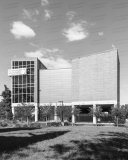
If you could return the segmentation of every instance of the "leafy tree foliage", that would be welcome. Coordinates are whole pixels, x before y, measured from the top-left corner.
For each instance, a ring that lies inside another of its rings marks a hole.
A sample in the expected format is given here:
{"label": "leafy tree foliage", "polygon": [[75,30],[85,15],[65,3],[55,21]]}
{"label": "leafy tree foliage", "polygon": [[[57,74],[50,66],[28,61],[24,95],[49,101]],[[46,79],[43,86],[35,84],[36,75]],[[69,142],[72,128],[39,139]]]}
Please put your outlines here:
{"label": "leafy tree foliage", "polygon": [[77,116],[81,113],[81,109],[79,107],[75,106],[73,110],[72,108],[72,115],[73,113],[76,117]]}
{"label": "leafy tree foliage", "polygon": [[101,106],[96,106],[96,108],[90,107],[89,110],[90,111],[89,114],[93,116],[93,114],[96,118],[96,123],[97,125],[98,118],[105,116],[104,112],[102,110]]}
{"label": "leafy tree foliage", "polygon": [[52,116],[54,116],[54,106],[51,105],[53,104],[47,104],[49,105],[40,106],[39,108],[41,113],[46,120],[46,126],[47,124],[48,119]]}
{"label": "leafy tree foliage", "polygon": [[80,114],[81,110],[80,108],[76,107],[75,106],[72,110],[72,106],[68,106],[62,105],[64,106],[57,106],[56,113],[57,111],[57,115],[60,119],[62,123],[65,119],[69,121],[70,121],[70,120],[72,116],[72,115],[76,116]]}
{"label": "leafy tree foliage", "polygon": [[1,116],[5,117],[7,119],[12,119],[13,118],[11,104],[11,92],[7,86],[5,84],[4,87],[5,88],[3,92],[2,91],[1,95],[3,98],[1,102],[0,103],[0,112]]}
{"label": "leafy tree foliage", "polygon": [[119,123],[120,124],[124,124],[126,120],[127,114],[127,110],[126,106],[117,106],[116,104],[116,106],[112,108],[111,113],[113,120],[113,121],[118,128]]}
{"label": "leafy tree foliage", "polygon": [[64,105],[60,106],[62,105],[58,106],[57,105],[56,112],[58,117],[60,118],[61,122],[64,122],[65,118],[67,120],[69,120],[70,116],[71,118],[72,112],[72,107],[70,106],[66,106]]}
{"label": "leafy tree foliage", "polygon": [[128,119],[128,104],[123,105],[121,106],[125,111],[126,115],[126,119]]}
{"label": "leafy tree foliage", "polygon": [[15,113],[14,117],[15,119],[26,120],[27,121],[27,125],[28,124],[33,115],[34,110],[35,110],[33,106],[22,106],[20,107],[15,107]]}

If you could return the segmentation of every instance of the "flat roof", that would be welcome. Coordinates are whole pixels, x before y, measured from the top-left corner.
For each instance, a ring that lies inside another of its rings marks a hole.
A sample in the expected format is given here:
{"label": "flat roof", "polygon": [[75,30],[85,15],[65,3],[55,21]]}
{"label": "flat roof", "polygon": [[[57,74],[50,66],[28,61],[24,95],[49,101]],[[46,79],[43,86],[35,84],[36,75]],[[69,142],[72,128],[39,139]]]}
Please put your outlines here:
{"label": "flat roof", "polygon": [[53,70],[59,70],[68,69],[66,70],[71,69],[73,68],[62,68],[50,69],[46,68],[48,69],[39,69],[42,70],[46,70],[44,71]]}
{"label": "flat roof", "polygon": [[32,57],[20,58],[16,58],[18,57],[11,59],[11,61],[24,61],[37,60],[37,59],[40,60],[36,57]]}
{"label": "flat roof", "polygon": [[115,49],[107,50],[100,52],[90,54],[76,58],[70,59],[72,60],[82,58],[87,57],[98,54],[102,54],[106,52],[117,51],[119,50],[116,48]]}

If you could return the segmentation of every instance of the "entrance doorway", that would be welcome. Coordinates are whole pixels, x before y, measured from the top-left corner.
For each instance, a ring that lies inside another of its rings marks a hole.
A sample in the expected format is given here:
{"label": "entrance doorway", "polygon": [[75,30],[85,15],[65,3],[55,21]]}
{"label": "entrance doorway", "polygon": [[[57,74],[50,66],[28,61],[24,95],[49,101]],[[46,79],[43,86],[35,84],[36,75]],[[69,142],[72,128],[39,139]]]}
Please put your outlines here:
{"label": "entrance doorway", "polygon": [[[102,112],[106,113],[105,114],[105,116],[101,117],[100,120],[101,123],[112,123],[111,109],[113,106],[112,104],[107,104],[103,105],[100,105],[102,109]],[[98,106],[99,106],[99,105],[98,104]]]}
{"label": "entrance doorway", "polygon": [[79,115],[76,116],[76,122],[80,122],[93,123],[93,116],[88,113],[90,112],[89,109],[91,107],[93,107],[93,105],[76,105],[75,107],[79,108],[81,112],[80,111]]}

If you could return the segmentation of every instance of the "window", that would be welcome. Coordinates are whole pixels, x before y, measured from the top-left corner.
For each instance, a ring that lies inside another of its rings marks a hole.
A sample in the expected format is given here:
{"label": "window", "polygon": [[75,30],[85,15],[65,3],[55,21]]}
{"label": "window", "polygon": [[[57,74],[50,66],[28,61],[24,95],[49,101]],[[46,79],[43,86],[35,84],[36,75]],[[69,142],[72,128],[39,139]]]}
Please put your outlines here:
{"label": "window", "polygon": [[18,95],[15,95],[15,103],[18,103]]}
{"label": "window", "polygon": [[34,87],[31,87],[31,93],[34,93]]}
{"label": "window", "polygon": [[31,83],[34,83],[34,75],[31,75]]}
{"label": "window", "polygon": [[23,65],[26,66],[26,61],[23,61]]}
{"label": "window", "polygon": [[31,74],[34,75],[34,68],[31,68]]}
{"label": "window", "polygon": [[22,76],[19,76],[19,84],[22,84],[23,82]]}
{"label": "window", "polygon": [[18,61],[15,61],[15,66],[18,67]]}
{"label": "window", "polygon": [[19,61],[19,68],[22,68],[22,61]]}
{"label": "window", "polygon": [[23,75],[23,84],[26,84],[26,75]]}
{"label": "window", "polygon": [[34,61],[13,61],[12,64],[12,68],[27,68],[27,75],[20,75],[12,77],[12,99],[13,103],[20,103],[25,102],[23,103],[30,102],[34,102]]}
{"label": "window", "polygon": [[27,61],[27,66],[30,65],[30,61]]}

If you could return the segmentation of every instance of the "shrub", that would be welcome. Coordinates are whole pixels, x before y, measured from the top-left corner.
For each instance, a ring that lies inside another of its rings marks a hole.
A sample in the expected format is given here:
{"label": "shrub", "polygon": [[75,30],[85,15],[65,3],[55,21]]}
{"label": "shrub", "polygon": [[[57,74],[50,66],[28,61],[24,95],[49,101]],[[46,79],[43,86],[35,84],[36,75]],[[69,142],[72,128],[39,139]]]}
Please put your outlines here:
{"label": "shrub", "polygon": [[45,120],[46,120],[46,124],[47,126],[48,117],[50,120],[50,116],[54,115],[54,106],[51,105],[53,104],[47,104],[49,105],[40,106],[39,108],[40,112]]}
{"label": "shrub", "polygon": [[51,127],[49,126],[55,126],[56,127],[61,126],[61,122],[49,122],[48,121],[47,126]]}
{"label": "shrub", "polygon": [[0,126],[3,127],[13,127],[13,122],[8,120],[1,120],[0,122]]}
{"label": "shrub", "polygon": [[27,121],[27,125],[29,125],[29,122],[33,114],[34,108],[33,106],[23,106],[21,107],[16,107],[15,109],[15,113],[14,118],[17,120],[21,119],[20,120],[22,121],[23,120]]}
{"label": "shrub", "polygon": [[118,127],[118,125],[121,125],[125,123],[126,121],[126,112],[124,107],[122,106],[117,106],[117,105],[114,107],[112,107],[111,113],[114,124]]}
{"label": "shrub", "polygon": [[0,121],[0,126],[3,127],[7,127],[8,125],[8,123],[3,121],[1,123]]}
{"label": "shrub", "polygon": [[64,122],[64,120],[69,120],[72,115],[72,107],[71,106],[67,106],[63,105],[61,106],[57,106],[56,111],[58,117],[60,118],[61,122]]}
{"label": "shrub", "polygon": [[41,128],[46,127],[46,124],[45,123],[33,122],[35,123],[30,123],[29,126],[31,128],[37,128],[37,129]]}

